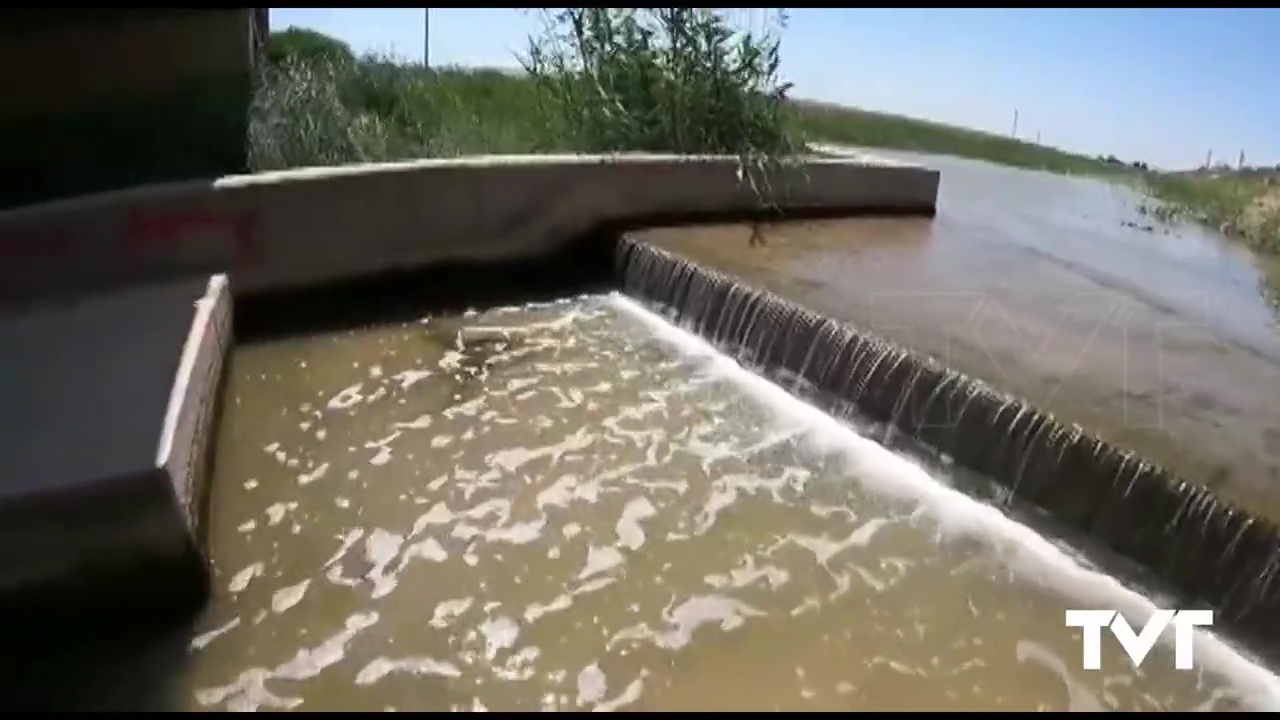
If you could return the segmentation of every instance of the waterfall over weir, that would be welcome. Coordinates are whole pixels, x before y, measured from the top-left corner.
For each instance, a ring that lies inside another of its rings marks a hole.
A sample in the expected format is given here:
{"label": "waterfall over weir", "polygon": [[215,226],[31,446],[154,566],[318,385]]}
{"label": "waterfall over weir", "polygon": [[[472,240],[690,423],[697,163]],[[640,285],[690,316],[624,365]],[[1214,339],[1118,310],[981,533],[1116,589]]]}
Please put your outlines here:
{"label": "waterfall over weir", "polygon": [[778,297],[624,235],[618,244],[615,258],[618,279],[626,293],[658,304],[669,314],[745,364],[775,378],[800,378],[813,388],[816,403],[835,413],[850,406],[891,433],[901,432],[959,466],[995,480],[1009,490],[1009,496],[1045,509],[1061,522],[1149,569],[1187,601],[1207,603],[1217,610],[1217,625],[1271,655],[1280,643],[1280,585],[1275,578],[1280,557],[1280,532],[1274,524],[1227,505],[1203,488],[1181,480],[1077,427],[1065,424],[974,379]]}

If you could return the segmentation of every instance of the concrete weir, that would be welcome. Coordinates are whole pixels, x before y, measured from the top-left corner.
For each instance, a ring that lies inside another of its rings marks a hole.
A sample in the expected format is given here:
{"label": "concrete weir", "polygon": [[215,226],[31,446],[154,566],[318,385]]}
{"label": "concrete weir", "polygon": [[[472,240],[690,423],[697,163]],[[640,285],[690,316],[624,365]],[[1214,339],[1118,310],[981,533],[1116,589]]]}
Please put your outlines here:
{"label": "concrete weir", "polygon": [[1055,518],[1152,571],[1187,601],[1207,603],[1217,610],[1220,624],[1257,648],[1271,650],[1280,640],[1280,584],[1276,583],[1280,534],[1274,525],[1221,502],[1207,490],[1185,482],[1076,426],[1069,426],[986,385],[852,327],[824,317],[793,302],[634,239],[625,236],[619,241],[616,260],[617,277],[627,293],[654,303],[748,365],[780,379],[802,379],[816,402],[838,412],[850,406],[881,425],[888,439],[899,432],[962,467],[999,482],[1015,498],[1049,511]]}
{"label": "concrete weir", "polygon": [[207,584],[201,523],[208,449],[222,365],[230,343],[231,306],[225,276],[137,287],[122,292],[48,304],[0,318],[0,380],[0,406],[6,430],[0,457],[0,603],[27,611],[99,609],[110,616],[148,614],[193,607],[203,600]]}
{"label": "concrete weir", "polygon": [[239,297],[286,295],[320,286],[462,263],[521,263],[562,255],[572,242],[630,225],[684,219],[748,216],[764,208],[800,215],[871,212],[933,214],[939,181],[937,171],[872,160],[812,159],[778,168],[763,187],[745,183],[734,157],[622,156],[488,157],[300,170],[131,189],[0,212],[0,340],[8,349],[0,362],[6,435],[0,457],[0,513],[5,552],[0,557],[0,600],[58,606],[78,615],[87,597],[116,609],[179,609],[207,595],[208,570],[202,549],[203,478],[222,366],[231,341],[230,281]]}
{"label": "concrete weir", "polygon": [[[29,589],[74,606],[81,598],[66,587],[113,589],[122,606],[180,606],[190,590],[207,591],[200,520],[203,470],[222,365],[231,339],[230,287],[239,299],[294,295],[302,290],[463,263],[526,264],[586,247],[616,256],[614,284],[661,307],[764,374],[805,380],[815,400],[836,412],[849,408],[981,475],[1154,572],[1184,596],[1216,607],[1221,621],[1260,646],[1280,646],[1280,589],[1273,583],[1280,539],[1277,529],[1107,443],[940,365],[765,291],[625,236],[625,228],[665,222],[754,215],[764,206],[790,217],[818,214],[934,213],[939,179],[937,171],[867,159],[813,159],[776,169],[767,184],[745,184],[734,158],[630,155],[478,158],[300,170],[129,190],[0,213],[0,337],[10,349],[0,361],[8,435],[0,461],[5,555],[0,556],[0,586],[10,597],[31,597]],[[564,262],[592,265],[594,256],[571,255]]]}

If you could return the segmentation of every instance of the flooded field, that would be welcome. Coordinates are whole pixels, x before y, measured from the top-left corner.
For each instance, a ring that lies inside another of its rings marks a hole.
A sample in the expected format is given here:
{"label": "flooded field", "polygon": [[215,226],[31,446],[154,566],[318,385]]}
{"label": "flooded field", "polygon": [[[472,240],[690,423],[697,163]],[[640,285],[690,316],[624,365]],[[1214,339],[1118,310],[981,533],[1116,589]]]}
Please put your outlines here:
{"label": "flooded field", "polygon": [[1199,227],[1163,228],[1138,211],[1141,198],[1129,189],[1096,181],[1017,170],[968,160],[874,151],[942,170],[937,219],[869,219],[781,224],[766,228],[760,238],[744,226],[663,229],[638,233],[637,237],[790,298],[832,318],[843,319],[1027,400],[1031,405],[1078,424],[1274,519],[1280,517],[1280,329],[1264,291],[1280,280],[1280,265]]}
{"label": "flooded field", "polygon": [[962,495],[925,471],[757,378],[624,297],[593,297],[238,348],[234,358],[217,461],[210,539],[218,593],[192,644],[179,704],[202,710],[919,710],[1276,709],[1280,694],[1276,679],[1207,635],[1197,637],[1195,671],[1174,671],[1171,650],[1162,646],[1136,671],[1113,640],[1104,640],[1102,671],[1082,671],[1080,635],[1064,627],[1065,608],[1120,608],[1137,624],[1152,606],[1105,575],[1085,570],[1055,545]]}

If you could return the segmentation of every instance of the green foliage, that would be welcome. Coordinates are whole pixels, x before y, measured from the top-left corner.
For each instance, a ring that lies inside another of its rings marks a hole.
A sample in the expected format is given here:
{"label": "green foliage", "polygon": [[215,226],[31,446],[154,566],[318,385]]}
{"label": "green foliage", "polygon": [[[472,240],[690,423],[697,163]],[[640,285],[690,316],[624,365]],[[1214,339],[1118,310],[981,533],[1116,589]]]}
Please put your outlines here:
{"label": "green foliage", "polygon": [[341,41],[314,30],[290,27],[282,31],[271,33],[266,54],[270,65],[277,67],[290,62],[300,62],[308,64],[350,64],[356,60],[350,46]]}
{"label": "green foliage", "polygon": [[[593,151],[621,150],[729,154],[745,158],[789,155],[795,150],[783,110],[790,85],[779,80],[779,39],[735,30],[719,10],[692,8],[567,8],[548,13],[545,33],[531,41],[524,66],[538,85],[546,113],[585,150]],[[779,26],[786,18],[779,14]]]}
{"label": "green foliage", "polygon": [[1207,225],[1242,240],[1256,249],[1273,254],[1280,254],[1280,186],[1274,174],[1248,174],[1229,171],[1193,173],[1150,173],[1146,179],[1146,188],[1152,201],[1144,208],[1158,219],[1168,222],[1188,220]]}
{"label": "green foliage", "polygon": [[544,34],[531,39],[525,73],[489,70],[431,69],[381,56],[352,57],[347,45],[312,31],[292,29],[271,35],[268,54],[271,59],[258,86],[251,113],[251,163],[256,170],[477,153],[639,151],[735,154],[763,167],[765,159],[794,152],[783,109],[788,86],[777,80],[778,40],[735,31],[718,12],[677,8],[621,10],[571,8],[549,16]]}
{"label": "green foliage", "polygon": [[846,107],[804,101],[793,104],[790,108],[796,128],[809,140],[953,155],[989,161],[1012,166],[1068,174],[1115,176],[1130,173],[1130,168],[1011,137],[911,118]]}
{"label": "green foliage", "polygon": [[957,155],[1027,168],[1145,182],[1150,193],[1164,202],[1150,202],[1149,211],[1168,221],[1182,217],[1212,224],[1260,248],[1280,251],[1280,191],[1270,178],[1160,174],[995,134],[857,109],[787,99],[790,86],[779,78],[779,31],[785,27],[785,14],[777,10],[770,30],[755,34],[735,29],[723,9],[667,8],[567,8],[543,12],[544,29],[530,40],[521,71],[438,69],[373,55],[355,58],[347,44],[314,31],[293,28],[272,34],[268,49],[269,62],[258,86],[250,114],[250,165],[257,170],[482,153],[647,151],[736,155],[744,161],[744,178],[758,187],[772,165],[801,153],[806,140]]}
{"label": "green foliage", "polygon": [[257,170],[487,153],[521,153],[563,149],[530,109],[536,106],[535,90],[531,82],[495,71],[468,71],[452,68],[432,70],[369,56],[349,65],[289,63],[270,69],[262,79],[252,107],[250,136],[251,164]]}

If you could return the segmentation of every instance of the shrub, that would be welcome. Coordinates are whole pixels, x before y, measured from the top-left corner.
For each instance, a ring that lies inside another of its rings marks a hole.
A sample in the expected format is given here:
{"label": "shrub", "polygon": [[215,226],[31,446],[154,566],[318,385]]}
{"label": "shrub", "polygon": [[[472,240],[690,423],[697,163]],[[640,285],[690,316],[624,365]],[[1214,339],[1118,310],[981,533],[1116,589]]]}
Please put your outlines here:
{"label": "shrub", "polygon": [[271,34],[267,63],[251,109],[251,165],[258,170],[464,154],[560,151],[650,151],[733,154],[761,168],[768,158],[790,155],[794,149],[783,109],[789,85],[778,81],[778,41],[774,36],[735,31],[720,12],[704,9],[664,8],[618,9],[572,8],[548,14],[544,33],[531,39],[523,74],[490,70],[432,69],[382,56],[353,57],[349,46],[314,31],[293,29]]}
{"label": "shrub", "polygon": [[349,45],[337,39],[313,30],[290,27],[282,31],[271,33],[268,44],[267,53],[269,64],[276,67],[295,61],[310,64],[350,64],[356,60]]}
{"label": "shrub", "polygon": [[[542,93],[547,114],[558,117],[563,128],[586,151],[627,150],[733,154],[744,158],[790,154],[794,148],[783,111],[790,85],[778,80],[779,41],[774,35],[735,31],[720,11],[700,8],[568,8],[547,14],[544,34],[532,40],[524,65]],[[780,26],[786,18],[779,12]]]}
{"label": "shrub", "polygon": [[411,152],[409,148],[396,148],[385,121],[375,115],[343,103],[342,88],[347,71],[337,65],[323,62],[315,63],[288,60],[267,69],[253,100],[249,133],[250,165],[255,171],[305,166],[331,165],[386,159],[402,152]]}

